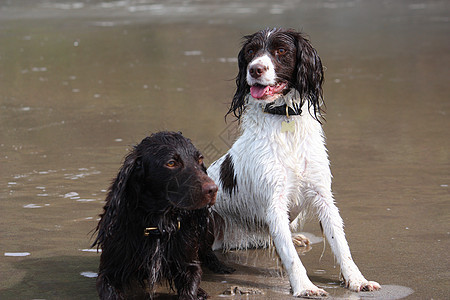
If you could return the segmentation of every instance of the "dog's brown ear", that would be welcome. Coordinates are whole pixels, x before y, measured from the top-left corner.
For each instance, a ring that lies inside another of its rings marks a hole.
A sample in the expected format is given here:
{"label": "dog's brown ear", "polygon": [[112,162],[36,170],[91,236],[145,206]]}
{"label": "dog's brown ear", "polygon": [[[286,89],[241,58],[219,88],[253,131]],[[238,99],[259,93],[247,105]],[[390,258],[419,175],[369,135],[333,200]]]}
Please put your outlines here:
{"label": "dog's brown ear", "polygon": [[137,157],[136,151],[132,151],[127,155],[121,168],[117,176],[112,183],[105,201],[104,212],[100,215],[101,219],[97,227],[96,231],[98,231],[98,237],[92,246],[102,244],[105,239],[116,231],[122,222],[119,220],[121,215],[127,215],[122,212],[130,208],[130,205],[135,206],[130,198],[132,198],[140,191],[135,191],[133,186],[130,186],[131,178],[136,176],[136,174],[141,172],[142,166],[140,166],[140,161]]}
{"label": "dog's brown ear", "polygon": [[140,183],[142,181],[138,179],[142,177],[143,169],[141,159],[137,157],[136,151],[133,151],[127,155],[121,168],[110,189],[108,197],[107,202],[110,202],[111,205],[119,207],[126,204],[130,204],[130,197],[139,193],[139,191],[135,191],[135,186],[132,182]]}
{"label": "dog's brown ear", "polygon": [[295,37],[297,45],[297,63],[296,67],[297,73],[297,79],[296,88],[300,93],[302,101],[308,101],[308,105],[314,109],[314,117],[320,122],[319,118],[321,117],[322,110],[321,106],[323,104],[323,95],[322,86],[324,77],[322,63],[317,51],[313,48],[308,39],[298,32]]}

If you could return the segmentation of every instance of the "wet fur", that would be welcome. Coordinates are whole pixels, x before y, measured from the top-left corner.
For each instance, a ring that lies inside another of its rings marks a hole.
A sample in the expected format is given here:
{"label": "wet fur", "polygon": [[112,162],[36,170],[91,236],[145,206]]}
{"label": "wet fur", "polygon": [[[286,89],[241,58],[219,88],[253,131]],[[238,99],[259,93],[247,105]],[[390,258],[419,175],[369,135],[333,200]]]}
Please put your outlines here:
{"label": "wet fur", "polygon": [[[161,132],[146,138],[128,154],[116,178],[110,187],[103,213],[97,227],[98,235],[93,245],[102,250],[97,281],[97,288],[100,299],[126,299],[136,292],[136,287],[140,288],[141,292],[151,298],[157,284],[167,280],[171,289],[176,289],[180,299],[206,299],[208,294],[199,287],[202,274],[200,261],[217,273],[227,273],[233,270],[220,263],[210,247],[214,239],[212,224],[208,207],[214,203],[217,189],[214,183],[206,174],[201,155],[191,142],[178,133],[168,132]],[[147,236],[143,235],[146,227],[157,227]],[[167,168],[168,161],[176,161],[175,168]]]}
{"label": "wet fur", "polygon": [[[355,291],[380,289],[379,284],[365,279],[352,259],[343,228],[343,221],[335,204],[331,190],[331,174],[324,136],[320,120],[321,112],[323,73],[321,61],[316,51],[302,34],[292,30],[275,29],[260,31],[244,38],[244,44],[238,55],[239,71],[236,81],[237,89],[228,112],[234,114],[240,122],[242,132],[227,154],[212,164],[208,170],[208,174],[219,186],[216,204],[212,209],[222,217],[217,223],[224,225],[217,231],[214,249],[261,247],[274,245],[288,274],[294,296],[323,296],[327,293],[313,284],[299,258],[291,237],[291,229],[296,229],[305,215],[316,215],[323,226],[323,231],[340,266],[343,278],[348,287]],[[261,99],[255,99],[249,94],[250,88],[249,80],[257,82],[261,81],[277,83],[281,80],[287,82],[289,88],[278,98],[299,105],[303,112],[299,115],[291,116],[289,121],[294,123],[293,132],[283,132],[282,123],[287,121],[287,116],[265,113],[264,109],[268,101]],[[263,69],[268,71],[256,79],[250,77],[249,68],[255,64],[267,63]],[[282,47],[285,51],[283,55],[277,55],[277,50]],[[293,98],[285,99],[291,93]]]}

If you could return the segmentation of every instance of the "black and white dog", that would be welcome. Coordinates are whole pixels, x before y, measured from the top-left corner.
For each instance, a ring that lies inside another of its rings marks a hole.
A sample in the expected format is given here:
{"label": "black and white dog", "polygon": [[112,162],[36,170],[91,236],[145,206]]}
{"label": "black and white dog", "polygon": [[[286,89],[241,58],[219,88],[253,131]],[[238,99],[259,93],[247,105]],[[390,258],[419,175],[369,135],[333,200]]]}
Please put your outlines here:
{"label": "black and white dog", "polygon": [[323,73],[321,61],[315,50],[302,34],[293,30],[275,29],[260,31],[246,37],[238,56],[239,73],[236,79],[237,89],[228,112],[234,114],[241,123],[241,135],[226,154],[211,165],[207,172],[219,186],[216,204],[213,208],[223,219],[223,231],[216,235],[215,248],[241,248],[267,246],[273,242],[287,272],[294,296],[323,296],[328,294],[310,281],[297,253],[291,235],[291,229],[295,229],[305,215],[312,213],[317,215],[326,237],[337,260],[340,264],[342,275],[347,287],[354,291],[369,291],[381,289],[379,284],[365,279],[354,262],[343,229],[343,221],[334,202],[331,190],[331,175],[321,122],[321,110]]}

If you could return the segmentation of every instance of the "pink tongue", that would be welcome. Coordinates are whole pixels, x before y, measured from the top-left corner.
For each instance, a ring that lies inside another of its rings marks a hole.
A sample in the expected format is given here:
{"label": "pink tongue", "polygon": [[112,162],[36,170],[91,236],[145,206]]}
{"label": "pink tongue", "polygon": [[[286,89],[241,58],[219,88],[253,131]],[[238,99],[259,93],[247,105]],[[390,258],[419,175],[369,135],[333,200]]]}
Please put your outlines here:
{"label": "pink tongue", "polygon": [[268,92],[270,87],[268,86],[263,86],[257,85],[255,86],[251,86],[250,89],[251,94],[253,98],[258,99],[260,99],[265,96],[267,92]]}

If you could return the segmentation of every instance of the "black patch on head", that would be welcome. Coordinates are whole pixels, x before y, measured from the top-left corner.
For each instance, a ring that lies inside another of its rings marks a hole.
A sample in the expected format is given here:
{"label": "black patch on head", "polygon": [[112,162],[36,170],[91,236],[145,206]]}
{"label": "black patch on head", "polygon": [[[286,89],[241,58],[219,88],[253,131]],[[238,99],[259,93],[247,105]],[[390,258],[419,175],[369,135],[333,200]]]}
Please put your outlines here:
{"label": "black patch on head", "polygon": [[222,185],[224,191],[229,193],[231,197],[233,190],[237,188],[237,184],[236,177],[234,171],[234,167],[231,155],[227,154],[224,160],[221,165],[220,170],[220,178]]}

